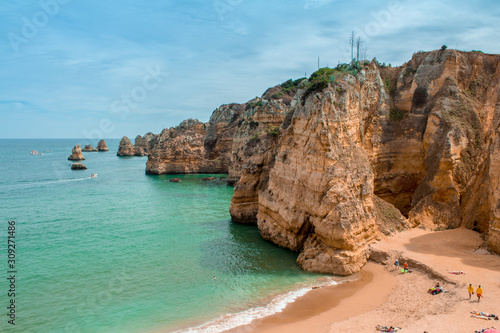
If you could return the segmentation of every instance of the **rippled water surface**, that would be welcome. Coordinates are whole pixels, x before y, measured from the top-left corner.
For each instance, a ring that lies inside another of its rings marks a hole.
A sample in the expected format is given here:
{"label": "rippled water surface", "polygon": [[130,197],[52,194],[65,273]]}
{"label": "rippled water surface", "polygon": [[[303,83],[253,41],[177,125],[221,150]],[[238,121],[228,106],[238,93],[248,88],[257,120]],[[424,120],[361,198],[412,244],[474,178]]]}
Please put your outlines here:
{"label": "rippled water surface", "polygon": [[[202,182],[203,175],[180,175],[181,183],[168,183],[169,176],[145,176],[146,157],[120,158],[116,156],[118,140],[107,140],[109,152],[83,153],[88,170],[72,172],[68,158],[75,144],[89,144],[83,139],[43,140],[21,140],[0,140],[1,253],[0,272],[7,272],[6,256],[7,221],[16,220],[16,327],[8,325],[5,313],[0,324],[0,331],[25,332],[167,332],[202,324],[228,313],[240,313],[244,318],[250,308],[259,309],[275,302],[277,294],[285,295],[290,290],[298,290],[315,282],[320,276],[302,272],[295,262],[296,255],[262,240],[256,228],[231,223],[228,210],[233,190],[222,181]],[[1,307],[5,309],[10,299],[6,294],[9,286],[3,275],[0,281]],[[34,149],[44,155],[29,155]],[[90,178],[90,173],[98,173],[98,178]]]}

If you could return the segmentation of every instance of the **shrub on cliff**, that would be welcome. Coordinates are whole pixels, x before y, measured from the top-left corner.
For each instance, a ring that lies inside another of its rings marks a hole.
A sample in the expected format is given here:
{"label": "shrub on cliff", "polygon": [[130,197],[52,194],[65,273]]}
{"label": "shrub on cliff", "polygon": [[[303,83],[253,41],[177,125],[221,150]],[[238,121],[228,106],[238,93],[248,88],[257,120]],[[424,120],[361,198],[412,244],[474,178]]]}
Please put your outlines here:
{"label": "shrub on cliff", "polygon": [[[288,95],[288,100],[284,103],[289,105],[290,100],[291,102],[291,97],[293,97],[296,93],[302,81],[307,80],[305,77],[294,80],[290,79],[277,86],[281,89],[278,91],[276,91],[270,95],[271,100],[272,99],[276,99],[285,98],[285,100]],[[276,86],[275,88],[272,89],[276,89]]]}
{"label": "shrub on cliff", "polygon": [[317,91],[321,91],[329,86],[330,83],[335,83],[337,79],[345,75],[349,75],[356,76],[361,68],[362,70],[362,65],[357,61],[353,61],[353,64],[339,64],[334,68],[327,68],[329,67],[322,68],[312,74],[309,79],[306,90],[302,98],[302,102],[305,103],[306,98],[312,93]]}
{"label": "shrub on cliff", "polygon": [[280,127],[278,126],[274,126],[268,125],[265,130],[267,134],[271,136],[275,136],[279,135],[280,131]]}

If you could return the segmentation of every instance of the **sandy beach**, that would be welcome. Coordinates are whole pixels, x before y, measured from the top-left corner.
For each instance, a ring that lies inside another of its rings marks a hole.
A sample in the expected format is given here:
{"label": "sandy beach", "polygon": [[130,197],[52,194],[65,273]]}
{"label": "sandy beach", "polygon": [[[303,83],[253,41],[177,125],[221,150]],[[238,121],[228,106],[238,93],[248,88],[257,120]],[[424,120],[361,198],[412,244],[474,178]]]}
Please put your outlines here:
{"label": "sandy beach", "polygon": [[[500,315],[500,256],[491,254],[482,247],[483,241],[478,233],[465,229],[459,229],[437,232],[431,232],[420,229],[415,229],[385,238],[372,245],[373,259],[356,275],[352,277],[355,281],[334,286],[314,289],[287,307],[281,313],[255,321],[248,325],[228,331],[232,333],[249,332],[264,333],[287,332],[377,332],[376,325],[389,325],[403,328],[400,332],[427,332],[431,333],[450,332],[470,332],[492,327],[500,328],[500,321],[479,319],[471,316],[471,311],[480,311]],[[478,303],[476,294],[470,300],[466,289],[471,282],[475,290],[480,284],[483,289],[484,298]],[[403,263],[408,262],[411,273],[402,274],[394,267],[393,262],[396,257]],[[445,292],[437,295],[432,295],[426,292],[438,282],[444,287]],[[466,274],[454,275],[453,271],[462,271]]]}

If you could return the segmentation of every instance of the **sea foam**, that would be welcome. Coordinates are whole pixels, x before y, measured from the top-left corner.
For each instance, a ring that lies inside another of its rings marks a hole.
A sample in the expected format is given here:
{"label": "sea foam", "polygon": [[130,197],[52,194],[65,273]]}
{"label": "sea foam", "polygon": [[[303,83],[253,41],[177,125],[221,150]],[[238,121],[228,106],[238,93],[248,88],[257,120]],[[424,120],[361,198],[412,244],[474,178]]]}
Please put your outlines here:
{"label": "sea foam", "polygon": [[198,326],[176,331],[173,333],[197,333],[201,332],[208,333],[218,333],[238,327],[250,324],[252,321],[276,314],[281,312],[285,309],[287,305],[293,302],[298,298],[304,295],[311,290],[320,287],[332,286],[338,283],[332,279],[328,279],[328,281],[315,286],[308,286],[297,289],[284,294],[281,294],[272,299],[267,305],[260,307],[256,307],[237,313],[223,315],[212,321],[202,324]]}

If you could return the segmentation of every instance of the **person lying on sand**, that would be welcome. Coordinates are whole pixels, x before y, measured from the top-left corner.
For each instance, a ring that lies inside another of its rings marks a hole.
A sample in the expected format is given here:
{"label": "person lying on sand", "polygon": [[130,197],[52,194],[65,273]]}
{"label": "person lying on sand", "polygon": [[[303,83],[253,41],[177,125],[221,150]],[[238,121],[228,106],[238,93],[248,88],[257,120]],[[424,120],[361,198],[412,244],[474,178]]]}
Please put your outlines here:
{"label": "person lying on sand", "polygon": [[449,273],[451,274],[460,275],[464,275],[466,274],[462,271],[453,271],[451,272]]}
{"label": "person lying on sand", "polygon": [[382,332],[396,332],[401,329],[400,327],[388,326],[377,325],[376,328],[378,330]]}
{"label": "person lying on sand", "polygon": [[471,313],[473,317],[474,317],[478,318],[483,319],[487,318],[488,320],[492,319],[497,320],[499,320],[499,318],[497,315],[484,312],[480,312],[472,311]]}

